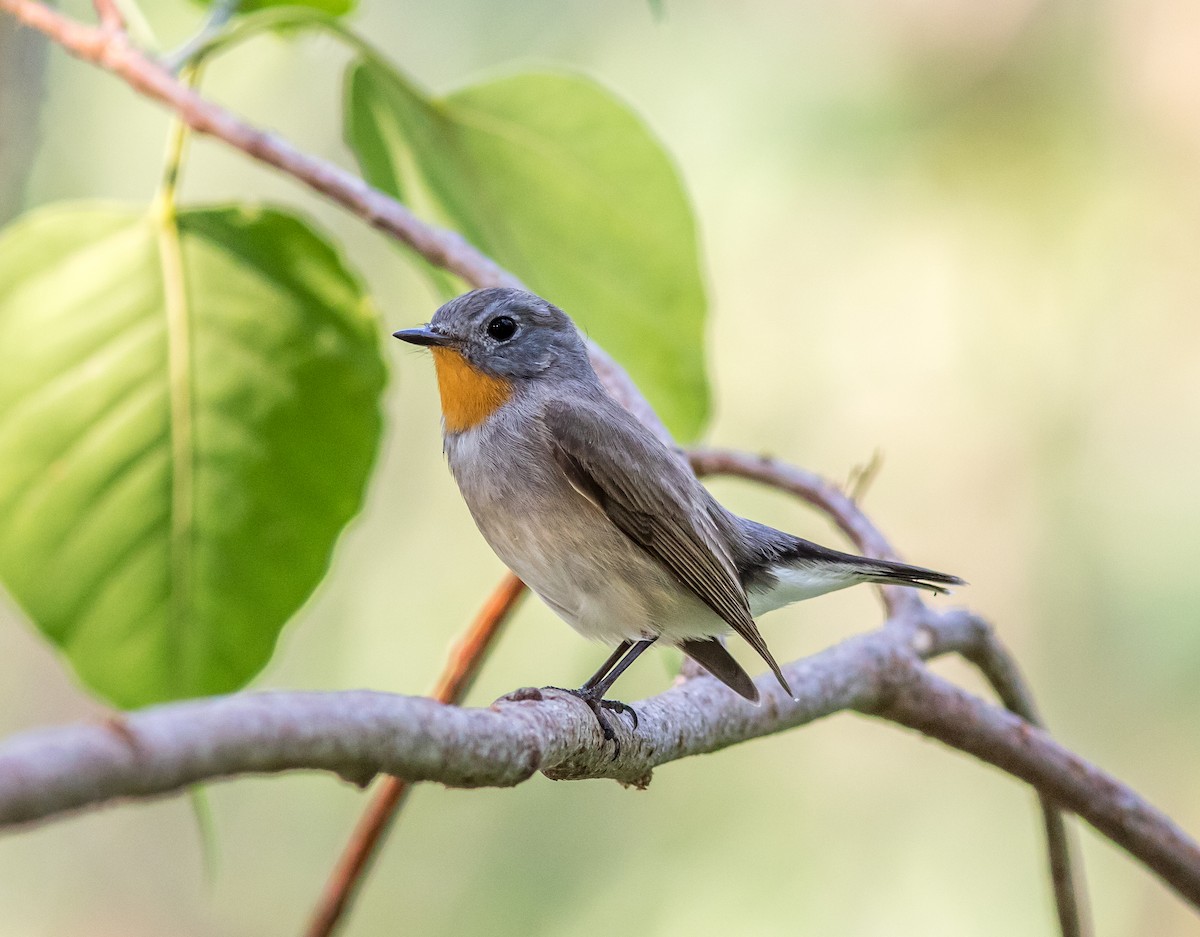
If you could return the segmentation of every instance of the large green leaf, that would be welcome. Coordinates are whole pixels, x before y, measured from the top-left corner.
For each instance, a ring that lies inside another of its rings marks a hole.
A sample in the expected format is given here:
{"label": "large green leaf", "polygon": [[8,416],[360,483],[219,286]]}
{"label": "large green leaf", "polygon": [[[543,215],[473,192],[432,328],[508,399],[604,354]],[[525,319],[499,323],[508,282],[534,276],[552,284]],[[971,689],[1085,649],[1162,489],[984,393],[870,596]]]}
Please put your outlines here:
{"label": "large green leaf", "polygon": [[18,221],[0,239],[0,579],[41,630],[62,648],[86,684],[123,706],[236,689],[268,660],[280,629],[321,579],[338,532],[358,509],[380,432],[379,395],[385,378],[377,348],[375,315],[357,281],[326,243],[300,220],[276,211],[218,207],[169,215],[91,204],[50,208]]}
{"label": "large green leaf", "polygon": [[663,149],[633,113],[596,84],[581,77],[552,74],[522,74],[460,90],[443,99],[430,99],[377,60],[363,59],[353,64],[347,75],[346,135],[368,182],[437,215],[537,291],[566,309],[590,335],[626,366],[670,428],[686,440],[700,432],[709,410],[703,344],[706,301],[700,272],[694,219],[678,175]]}

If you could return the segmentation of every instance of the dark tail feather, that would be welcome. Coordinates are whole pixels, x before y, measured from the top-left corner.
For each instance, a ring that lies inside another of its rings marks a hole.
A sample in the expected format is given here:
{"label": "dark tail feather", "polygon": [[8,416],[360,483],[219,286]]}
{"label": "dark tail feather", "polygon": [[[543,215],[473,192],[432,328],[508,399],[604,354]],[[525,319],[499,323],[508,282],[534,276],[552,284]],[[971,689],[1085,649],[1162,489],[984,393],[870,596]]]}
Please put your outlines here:
{"label": "dark tail feather", "polygon": [[678,645],[682,651],[702,666],[712,675],[743,697],[753,702],[759,702],[759,693],[756,686],[752,680],[717,638],[683,640]]}
{"label": "dark tail feather", "polygon": [[948,586],[957,586],[966,585],[965,581],[959,577],[920,567],[884,560],[869,560],[860,558],[861,572],[871,582],[920,588],[939,594],[945,594],[949,592]]}
{"label": "dark tail feather", "polygon": [[[966,585],[959,577],[920,567],[887,560],[871,559],[831,549],[747,519],[738,518],[743,533],[737,562],[743,585],[750,590],[769,590],[776,585],[775,568],[780,566],[834,574],[826,588],[812,593],[817,594],[842,588],[864,581],[920,588],[939,593],[946,593],[948,586]],[[844,573],[845,582],[837,581]]]}

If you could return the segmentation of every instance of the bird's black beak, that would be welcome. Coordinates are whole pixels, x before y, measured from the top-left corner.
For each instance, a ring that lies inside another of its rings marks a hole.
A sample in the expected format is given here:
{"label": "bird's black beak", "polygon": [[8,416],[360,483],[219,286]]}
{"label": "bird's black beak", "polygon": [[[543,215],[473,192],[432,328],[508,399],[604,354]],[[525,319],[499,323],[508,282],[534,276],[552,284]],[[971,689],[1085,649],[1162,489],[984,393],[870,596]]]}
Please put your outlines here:
{"label": "bird's black beak", "polygon": [[449,336],[427,327],[421,327],[396,331],[392,334],[396,338],[409,343],[422,346],[445,346],[453,344],[454,340]]}

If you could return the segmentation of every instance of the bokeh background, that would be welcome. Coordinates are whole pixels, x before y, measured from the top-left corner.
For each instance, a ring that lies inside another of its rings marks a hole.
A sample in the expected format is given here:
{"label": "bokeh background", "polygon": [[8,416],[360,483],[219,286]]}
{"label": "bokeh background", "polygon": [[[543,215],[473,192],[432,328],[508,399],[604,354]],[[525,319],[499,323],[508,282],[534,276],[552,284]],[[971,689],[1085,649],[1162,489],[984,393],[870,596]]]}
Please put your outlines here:
{"label": "bokeh background", "polygon": [[[712,296],[709,355],[717,405],[710,441],[779,455],[839,479],[881,450],[884,464],[865,505],[911,560],[959,573],[972,583],[954,597],[990,617],[1025,666],[1051,727],[1066,744],[1125,779],[1192,831],[1200,828],[1200,261],[1200,7],[1192,0],[817,0],[813,2],[667,2],[660,22],[645,3],[364,0],[354,21],[416,78],[438,91],[509,68],[551,66],[586,70],[634,105],[673,152],[696,204]],[[1033,795],[997,771],[886,725],[844,714],[806,729],[663,768],[644,794],[606,782],[532,782],[510,791],[418,790],[368,884],[347,935],[817,934],[1048,935],[1055,932]],[[211,870],[186,798],[104,811],[0,838],[0,936],[296,934],[365,797],[326,776],[293,776],[210,787],[216,849]],[[329,577],[290,627],[256,687],[427,689],[452,639],[502,572],[463,507],[441,460],[432,368],[417,352],[392,346],[387,434],[365,511],[341,539]],[[155,187],[167,120],[118,82],[52,51],[38,137],[24,204],[87,196],[146,201]],[[263,39],[209,69],[206,90],[313,151],[350,164],[339,138],[341,48],[325,39]],[[395,248],[354,220],[219,145],[199,142],[185,171],[186,201],[265,197],[300,206],[336,236],[375,289],[389,330],[426,320],[436,301]],[[95,716],[100,710],[8,603],[0,603],[0,732]],[[1099,935],[1195,935],[1200,922],[1155,880],[1086,828],[1079,830]],[[603,657],[533,601],[523,607],[470,698],[479,705],[518,685],[580,682]],[[879,622],[878,600],[863,590],[819,599],[768,618],[763,629],[782,660],[809,653]],[[735,482],[714,486],[733,508],[814,538],[838,542],[826,523],[794,501]],[[163,40],[181,40],[199,24],[198,7],[160,0],[147,6]],[[671,678],[665,655],[649,656],[621,682],[627,700],[659,691]],[[10,135],[0,173],[10,182],[21,166]],[[975,686],[963,667],[938,667]]]}

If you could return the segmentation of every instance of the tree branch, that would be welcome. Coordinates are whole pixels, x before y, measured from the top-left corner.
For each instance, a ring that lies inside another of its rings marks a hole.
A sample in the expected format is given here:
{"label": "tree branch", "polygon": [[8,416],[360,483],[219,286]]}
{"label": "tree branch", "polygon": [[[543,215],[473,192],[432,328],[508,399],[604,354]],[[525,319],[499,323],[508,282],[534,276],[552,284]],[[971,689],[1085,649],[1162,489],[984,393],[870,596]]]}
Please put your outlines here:
{"label": "tree branch", "polygon": [[[747,704],[710,677],[698,677],[638,704],[639,729],[622,732],[620,756],[605,746],[590,711],[578,699],[557,690],[527,691],[499,701],[489,709],[463,709],[430,700],[369,692],[243,694],[155,707],[113,722],[34,731],[0,745],[0,825],[16,826],[95,804],[169,793],[203,780],[307,768],[331,771],[358,784],[380,771],[413,781],[436,781],[454,787],[512,786],[540,772],[554,779],[610,778],[642,788],[656,766],[799,726],[842,710],[858,710],[908,726],[1010,772],[1080,816],[1149,867],[1191,904],[1200,906],[1200,847],[1130,788],[1065,749],[1039,729],[950,685],[921,666],[921,658],[959,650],[977,638],[978,626],[967,612],[951,611],[917,621],[912,629],[886,627],[849,640],[784,668],[798,698],[789,700],[768,675],[759,680],[762,705]],[[914,645],[901,638],[907,631],[920,637]]]}
{"label": "tree branch", "polygon": [[[622,731],[620,757],[613,758],[589,709],[572,695],[551,690],[498,701],[490,710],[465,710],[426,699],[363,691],[324,693],[282,692],[247,693],[157,706],[99,723],[38,730],[12,737],[0,745],[0,826],[21,824],[117,799],[169,793],[197,782],[252,773],[268,773],[305,768],[330,771],[358,784],[381,772],[414,781],[433,780],[455,787],[506,786],[522,782],[539,770],[555,778],[609,777],[626,783],[646,783],[654,766],[783,730],[844,709],[875,710],[882,704],[889,665],[916,653],[886,628],[851,639],[785,668],[798,698],[790,701],[763,676],[761,706],[746,703],[709,677],[698,677],[640,704],[638,732]],[[971,637],[965,613],[950,612],[931,620],[920,650],[931,656],[955,650]]]}

